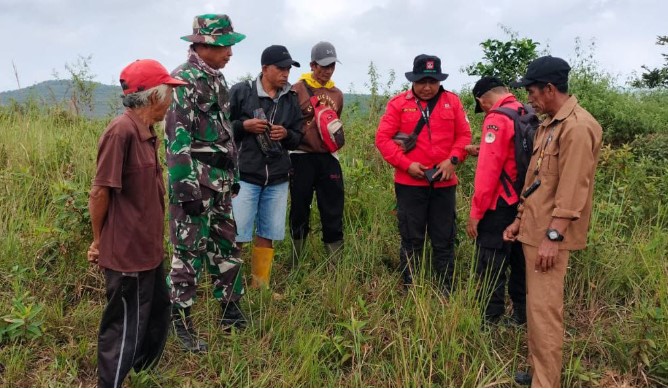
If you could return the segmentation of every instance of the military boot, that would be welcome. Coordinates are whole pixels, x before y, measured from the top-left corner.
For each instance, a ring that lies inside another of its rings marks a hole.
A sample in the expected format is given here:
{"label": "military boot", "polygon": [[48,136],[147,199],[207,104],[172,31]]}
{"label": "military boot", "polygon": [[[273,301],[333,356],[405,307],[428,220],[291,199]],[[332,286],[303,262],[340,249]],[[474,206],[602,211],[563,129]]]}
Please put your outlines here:
{"label": "military boot", "polygon": [[235,327],[240,330],[245,328],[247,324],[247,321],[241,309],[238,301],[231,302],[221,302],[222,313],[221,326],[224,330],[229,331],[231,327]]}
{"label": "military boot", "polygon": [[190,314],[191,307],[184,308],[174,305],[172,308],[172,326],[176,336],[180,343],[183,350],[195,353],[203,353],[207,351],[208,346],[206,342],[198,338]]}

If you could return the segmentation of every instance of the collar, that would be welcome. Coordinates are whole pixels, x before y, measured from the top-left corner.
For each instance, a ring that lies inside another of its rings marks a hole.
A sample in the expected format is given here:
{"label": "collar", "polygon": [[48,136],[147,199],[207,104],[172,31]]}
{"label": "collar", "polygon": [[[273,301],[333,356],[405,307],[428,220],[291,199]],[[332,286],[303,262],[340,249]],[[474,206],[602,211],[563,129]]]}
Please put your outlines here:
{"label": "collar", "polygon": [[188,53],[188,61],[207,73],[214,76],[221,76],[222,74],[220,70],[214,69],[205,63],[205,62],[197,53],[197,52],[190,47]]}
{"label": "collar", "polygon": [[516,97],[511,93],[506,93],[498,99],[496,103],[491,107],[490,111],[494,109],[496,109],[500,107],[505,103],[511,102],[513,101],[517,101]]}
{"label": "collar", "polygon": [[[263,97],[270,98],[271,100],[271,96],[265,91],[261,81],[262,76],[261,72],[256,79],[256,81],[255,79],[258,96],[259,97]],[[278,93],[276,97],[272,100],[277,100],[284,95],[288,93],[291,89],[292,85],[288,82]]]}
{"label": "collar", "polygon": [[127,109],[124,113],[135,125],[135,127],[137,130],[140,140],[144,142],[151,139],[157,137],[152,126],[147,126],[132,109]]}
{"label": "collar", "polygon": [[330,79],[324,86],[320,83],[314,78],[312,73],[303,73],[299,79],[305,81],[311,88],[318,89],[323,88],[330,89],[334,87],[335,86],[334,82]]}
{"label": "collar", "polygon": [[556,122],[565,120],[569,116],[570,116],[578,103],[577,98],[573,95],[571,95],[553,117],[547,117],[544,122],[546,126],[551,124],[556,121]]}

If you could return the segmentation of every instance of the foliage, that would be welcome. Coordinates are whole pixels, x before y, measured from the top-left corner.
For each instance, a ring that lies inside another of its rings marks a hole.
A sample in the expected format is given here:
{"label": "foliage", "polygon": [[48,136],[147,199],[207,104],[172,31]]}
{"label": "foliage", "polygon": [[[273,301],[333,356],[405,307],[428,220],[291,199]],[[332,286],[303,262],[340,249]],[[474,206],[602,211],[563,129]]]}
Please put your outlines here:
{"label": "foliage", "polygon": [[[651,89],[656,88],[664,88],[668,87],[668,53],[663,53],[664,61],[663,67],[659,68],[650,68],[644,64],[642,67],[645,71],[640,77],[632,81],[631,85],[638,88],[647,88]],[[661,46],[668,45],[668,36],[657,36],[656,44]]]}
{"label": "foliage", "polygon": [[506,85],[515,80],[519,79],[525,74],[527,66],[530,62],[538,57],[537,47],[541,44],[529,38],[519,38],[517,33],[509,29],[501,26],[505,33],[509,36],[509,40],[505,41],[494,39],[488,39],[479,44],[483,49],[483,60],[465,67],[462,69],[470,76],[495,76],[502,80]]}
{"label": "foliage", "polygon": [[43,309],[42,305],[38,303],[34,303],[28,292],[27,292],[12,299],[12,309],[10,313],[5,315],[0,318],[0,344],[6,341],[29,340],[37,339],[43,335],[43,327],[44,321],[41,313]]}
{"label": "foliage", "polygon": [[70,103],[77,115],[81,115],[84,111],[91,112],[94,108],[94,91],[97,85],[94,81],[95,75],[91,73],[90,63],[92,59],[92,54],[86,57],[79,55],[75,63],[66,64],[65,67],[70,76],[73,86]]}
{"label": "foliage", "polygon": [[[458,201],[457,289],[447,301],[424,274],[430,268],[427,254],[415,287],[404,292],[397,273],[398,243],[392,170],[372,146],[377,123],[362,101],[356,111],[346,106],[344,113],[348,142],[339,154],[346,182],[344,226],[346,244],[340,260],[334,265],[322,247],[316,205],[305,251],[305,260],[294,270],[284,265],[290,253],[290,241],[276,242],[276,260],[272,270],[272,290],[250,290],[241,302],[250,322],[244,332],[223,333],[219,328],[220,307],[211,296],[211,281],[204,277],[193,313],[196,325],[215,351],[203,356],[183,353],[170,337],[162,360],[155,370],[131,374],[125,384],[132,386],[181,387],[275,386],[344,387],[502,387],[514,385],[510,373],[526,367],[526,332],[521,328],[503,326],[481,332],[480,307],[476,300],[474,245],[460,230],[469,208],[476,160],[470,157],[459,168]],[[0,322],[3,343],[0,349],[0,386],[94,386],[96,382],[95,340],[105,301],[104,277],[84,260],[91,227],[84,207],[94,168],[97,141],[106,123],[44,110],[39,104],[18,104],[0,110],[0,243],[1,281],[7,287],[0,291]],[[615,139],[637,139],[628,145],[605,144],[597,170],[593,216],[587,249],[572,253],[565,289],[566,321],[563,384],[567,386],[667,386],[668,349],[668,268],[668,211],[666,205],[668,163],[662,155],[665,113],[662,94],[636,94],[621,90],[595,66],[581,73],[579,64],[574,70],[574,90],[587,109],[604,118],[606,135],[614,128]],[[462,94],[476,133],[482,115],[473,116],[470,92]],[[379,74],[376,98],[392,93]],[[8,323],[23,320],[13,331],[15,340],[10,341]],[[640,121],[628,135],[621,129],[633,120]]]}

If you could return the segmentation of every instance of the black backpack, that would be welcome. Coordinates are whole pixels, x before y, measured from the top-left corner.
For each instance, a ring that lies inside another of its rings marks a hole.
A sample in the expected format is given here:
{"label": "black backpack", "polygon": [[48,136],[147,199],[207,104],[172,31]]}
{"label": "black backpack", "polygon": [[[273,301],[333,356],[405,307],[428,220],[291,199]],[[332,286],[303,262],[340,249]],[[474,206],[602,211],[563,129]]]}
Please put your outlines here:
{"label": "black backpack", "polygon": [[507,108],[502,106],[491,111],[493,112],[500,113],[510,118],[514,123],[515,158],[517,169],[517,178],[514,183],[510,176],[504,171],[502,171],[501,178],[504,188],[508,193],[507,183],[511,184],[515,191],[519,196],[523,188],[533,150],[533,145],[535,134],[540,123],[540,121],[534,109],[529,104],[524,104],[516,109]]}

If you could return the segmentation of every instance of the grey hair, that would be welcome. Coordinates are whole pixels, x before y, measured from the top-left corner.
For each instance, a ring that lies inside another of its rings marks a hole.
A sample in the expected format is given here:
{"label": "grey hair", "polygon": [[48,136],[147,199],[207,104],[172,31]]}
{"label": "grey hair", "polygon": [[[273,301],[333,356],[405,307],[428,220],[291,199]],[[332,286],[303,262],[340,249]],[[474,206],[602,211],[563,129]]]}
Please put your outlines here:
{"label": "grey hair", "polygon": [[155,87],[146,90],[133,93],[123,96],[122,102],[125,107],[132,108],[136,108],[143,107],[148,105],[150,96],[155,92],[157,97],[159,101],[163,101],[167,96],[170,91],[170,85],[162,84]]}

